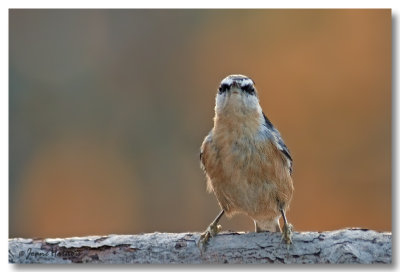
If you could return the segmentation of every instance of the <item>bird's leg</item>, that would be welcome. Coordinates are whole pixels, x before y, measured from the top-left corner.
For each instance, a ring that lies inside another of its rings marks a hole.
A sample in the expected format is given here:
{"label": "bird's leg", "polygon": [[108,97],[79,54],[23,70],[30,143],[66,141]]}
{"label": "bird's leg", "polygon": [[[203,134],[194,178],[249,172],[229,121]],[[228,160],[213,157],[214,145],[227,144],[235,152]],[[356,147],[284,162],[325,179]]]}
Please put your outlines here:
{"label": "bird's leg", "polygon": [[208,227],[205,232],[202,233],[200,237],[200,239],[198,245],[201,249],[205,247],[208,242],[210,238],[216,236],[216,235],[222,228],[218,223],[224,213],[224,210],[221,210],[221,211],[213,221]]}
{"label": "bird's leg", "polygon": [[283,208],[280,208],[280,211],[282,215],[284,221],[284,225],[282,231],[282,239],[284,239],[287,245],[292,243],[292,232],[293,226],[289,223],[288,222],[286,218],[285,212]]}

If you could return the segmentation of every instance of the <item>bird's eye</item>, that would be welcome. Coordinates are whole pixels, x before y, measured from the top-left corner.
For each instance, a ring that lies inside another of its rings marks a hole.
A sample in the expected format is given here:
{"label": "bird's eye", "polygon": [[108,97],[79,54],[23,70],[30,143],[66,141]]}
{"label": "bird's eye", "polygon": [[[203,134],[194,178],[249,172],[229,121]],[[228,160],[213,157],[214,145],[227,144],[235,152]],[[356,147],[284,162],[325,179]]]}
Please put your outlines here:
{"label": "bird's eye", "polygon": [[222,84],[219,88],[219,93],[223,93],[230,88],[229,87],[227,84]]}
{"label": "bird's eye", "polygon": [[246,86],[242,86],[241,89],[247,93],[252,95],[252,93],[253,95],[255,91],[253,86],[251,85],[244,85]]}

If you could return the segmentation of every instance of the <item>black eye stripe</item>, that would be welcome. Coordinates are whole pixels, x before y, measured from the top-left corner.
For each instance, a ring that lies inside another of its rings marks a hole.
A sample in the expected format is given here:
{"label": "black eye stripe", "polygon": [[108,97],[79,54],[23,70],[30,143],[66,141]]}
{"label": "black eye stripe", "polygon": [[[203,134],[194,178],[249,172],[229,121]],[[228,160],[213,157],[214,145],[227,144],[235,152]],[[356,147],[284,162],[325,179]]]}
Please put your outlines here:
{"label": "black eye stripe", "polygon": [[247,85],[241,86],[241,89],[246,92],[250,94],[254,94],[255,91],[253,86],[249,84]]}
{"label": "black eye stripe", "polygon": [[219,88],[219,93],[223,93],[231,87],[227,84],[222,84]]}
{"label": "black eye stripe", "polygon": [[[240,87],[243,91],[251,95],[253,95],[255,92],[253,84],[247,84]],[[221,85],[220,84],[219,90],[218,88],[220,94],[224,93],[225,92],[230,89],[230,87],[232,86],[225,83]]]}

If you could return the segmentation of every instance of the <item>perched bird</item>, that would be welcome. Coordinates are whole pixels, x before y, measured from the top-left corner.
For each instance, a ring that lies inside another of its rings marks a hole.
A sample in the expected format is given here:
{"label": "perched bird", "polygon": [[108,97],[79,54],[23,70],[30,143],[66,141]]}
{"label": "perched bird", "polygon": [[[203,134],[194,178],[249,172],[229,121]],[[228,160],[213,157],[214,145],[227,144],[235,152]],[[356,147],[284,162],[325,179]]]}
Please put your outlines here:
{"label": "perched bird", "polygon": [[288,208],[294,191],[292,176],[292,157],[279,132],[264,114],[259,103],[258,94],[253,80],[243,75],[230,75],[221,81],[216,97],[214,126],[202,143],[200,156],[201,166],[207,176],[207,187],[209,191],[214,193],[222,210],[201,236],[199,245],[205,245],[211,237],[215,236],[220,229],[218,222],[225,212],[229,217],[236,213],[243,213],[254,220],[256,232],[268,231],[273,232],[281,232],[279,221],[281,214],[284,221],[282,237],[289,245],[292,241],[292,225],[288,223],[285,212]]}

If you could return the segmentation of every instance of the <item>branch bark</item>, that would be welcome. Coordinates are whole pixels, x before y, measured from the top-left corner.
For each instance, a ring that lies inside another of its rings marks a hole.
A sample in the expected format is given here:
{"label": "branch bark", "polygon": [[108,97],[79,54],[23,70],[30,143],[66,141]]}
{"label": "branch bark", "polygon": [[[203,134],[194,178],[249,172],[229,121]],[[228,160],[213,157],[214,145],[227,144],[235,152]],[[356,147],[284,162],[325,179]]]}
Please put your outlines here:
{"label": "branch bark", "polygon": [[17,238],[9,239],[9,263],[99,263],[118,264],[135,263],[170,264],[181,263],[188,264],[213,263],[392,263],[392,234],[388,232],[380,232],[364,229],[344,229],[335,231],[321,232],[295,232],[293,238],[293,244],[288,247],[281,239],[280,233],[249,233],[223,232],[211,239],[205,251],[201,252],[196,244],[199,238],[200,233],[153,233],[134,235],[117,235],[46,239],[31,239]]}

